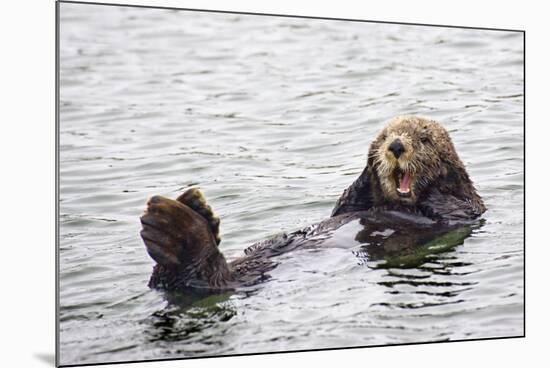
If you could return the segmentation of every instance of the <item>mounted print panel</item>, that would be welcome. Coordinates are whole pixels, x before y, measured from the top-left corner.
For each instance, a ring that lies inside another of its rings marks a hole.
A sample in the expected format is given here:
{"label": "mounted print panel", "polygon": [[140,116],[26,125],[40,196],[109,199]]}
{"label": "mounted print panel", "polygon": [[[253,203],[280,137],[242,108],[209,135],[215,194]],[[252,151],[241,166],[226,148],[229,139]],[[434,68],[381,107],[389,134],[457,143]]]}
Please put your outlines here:
{"label": "mounted print panel", "polygon": [[58,364],[62,366],[440,342],[524,336],[524,32],[517,31],[159,8],[60,2],[58,6]]}

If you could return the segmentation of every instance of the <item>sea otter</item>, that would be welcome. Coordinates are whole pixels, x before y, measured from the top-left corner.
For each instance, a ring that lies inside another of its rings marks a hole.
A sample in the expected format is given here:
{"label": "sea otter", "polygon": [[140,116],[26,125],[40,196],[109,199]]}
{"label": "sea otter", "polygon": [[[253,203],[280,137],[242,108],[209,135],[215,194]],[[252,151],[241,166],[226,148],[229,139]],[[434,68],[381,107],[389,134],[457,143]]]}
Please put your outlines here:
{"label": "sea otter", "polygon": [[[366,249],[375,257],[378,252],[388,253],[395,249],[413,248],[432,239],[435,235],[446,234],[474,223],[486,209],[455,150],[447,131],[435,121],[413,116],[402,116],[394,119],[382,130],[369,149],[366,167],[357,179],[346,189],[338,200],[329,219],[297,231],[277,235],[247,248],[244,256],[228,263],[218,247],[220,221],[197,188],[190,189],[174,200],[154,195],[147,203],[147,208],[141,219],[142,229],[140,234],[150,255],[156,262],[149,284],[149,287],[175,291],[223,291],[257,283],[269,277],[268,272],[276,266],[275,256],[299,247],[318,246],[331,240],[331,234],[347,224],[360,224],[360,230],[353,232],[354,240],[366,243]],[[383,235],[383,228],[392,228],[391,233]],[[459,233],[462,239],[470,233]]]}

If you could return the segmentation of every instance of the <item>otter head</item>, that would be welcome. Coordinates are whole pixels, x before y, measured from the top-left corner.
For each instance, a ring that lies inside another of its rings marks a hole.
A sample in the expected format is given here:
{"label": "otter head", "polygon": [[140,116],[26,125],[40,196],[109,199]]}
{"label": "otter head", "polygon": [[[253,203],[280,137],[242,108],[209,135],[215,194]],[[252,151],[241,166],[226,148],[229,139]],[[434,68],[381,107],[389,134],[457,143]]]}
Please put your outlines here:
{"label": "otter head", "polygon": [[369,153],[369,160],[370,174],[377,179],[379,188],[378,199],[385,202],[414,205],[426,189],[441,175],[445,175],[445,166],[442,162],[442,158],[458,159],[449,136],[443,127],[436,122],[410,116],[394,118],[382,131],[372,144]]}

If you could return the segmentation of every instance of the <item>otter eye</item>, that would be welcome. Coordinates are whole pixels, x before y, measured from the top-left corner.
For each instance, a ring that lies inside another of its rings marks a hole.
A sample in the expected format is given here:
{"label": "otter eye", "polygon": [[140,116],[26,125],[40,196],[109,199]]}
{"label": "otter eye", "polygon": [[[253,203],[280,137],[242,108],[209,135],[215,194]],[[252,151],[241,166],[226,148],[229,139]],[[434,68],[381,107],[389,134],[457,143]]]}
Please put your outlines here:
{"label": "otter eye", "polygon": [[430,140],[428,136],[422,136],[420,139],[422,143],[428,143]]}

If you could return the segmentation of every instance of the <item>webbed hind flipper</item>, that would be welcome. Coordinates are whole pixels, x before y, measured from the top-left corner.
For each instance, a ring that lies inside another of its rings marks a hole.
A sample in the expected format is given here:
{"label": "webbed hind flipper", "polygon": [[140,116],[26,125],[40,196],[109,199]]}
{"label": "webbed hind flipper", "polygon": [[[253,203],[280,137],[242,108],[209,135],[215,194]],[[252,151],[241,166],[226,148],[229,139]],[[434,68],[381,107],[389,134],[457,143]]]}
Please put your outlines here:
{"label": "webbed hind flipper", "polygon": [[214,235],[216,242],[219,245],[221,241],[219,230],[220,226],[220,221],[219,217],[215,215],[211,207],[207,202],[204,196],[200,190],[196,188],[191,188],[178,197],[176,200],[184,204],[202,216],[207,222],[213,235]]}

